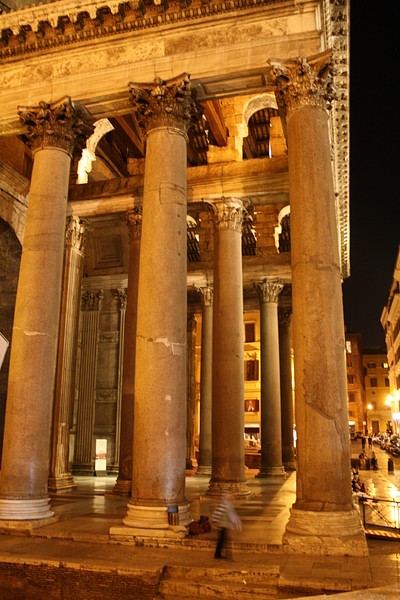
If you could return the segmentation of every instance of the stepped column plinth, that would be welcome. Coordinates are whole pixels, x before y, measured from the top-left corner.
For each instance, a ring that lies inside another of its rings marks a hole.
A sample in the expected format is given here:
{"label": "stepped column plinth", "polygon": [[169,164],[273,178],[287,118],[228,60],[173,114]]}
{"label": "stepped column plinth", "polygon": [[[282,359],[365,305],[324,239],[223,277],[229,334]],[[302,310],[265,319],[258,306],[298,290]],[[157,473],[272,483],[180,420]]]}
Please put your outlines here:
{"label": "stepped column plinth", "polygon": [[333,99],[333,65],[330,51],[311,57],[271,64],[271,76],[276,86],[275,92],[280,111],[286,118],[291,216],[291,250],[293,314],[292,318],[295,384],[295,419],[297,434],[296,502],[292,507],[283,542],[286,551],[310,554],[366,555],[368,551],[358,509],[354,506],[349,473],[350,465],[344,323],[336,207],[332,170],[328,110]]}

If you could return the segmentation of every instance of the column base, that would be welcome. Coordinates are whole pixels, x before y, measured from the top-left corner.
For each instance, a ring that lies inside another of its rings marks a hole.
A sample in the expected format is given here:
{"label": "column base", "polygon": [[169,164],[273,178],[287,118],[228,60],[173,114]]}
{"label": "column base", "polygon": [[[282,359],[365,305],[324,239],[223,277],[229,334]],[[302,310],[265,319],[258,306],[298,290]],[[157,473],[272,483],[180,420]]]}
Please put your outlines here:
{"label": "column base", "polygon": [[259,472],[257,473],[255,477],[258,478],[276,477],[283,478],[287,478],[287,474],[283,466],[276,466],[274,467],[261,467]]}
{"label": "column base", "polygon": [[205,496],[214,497],[218,497],[225,493],[230,493],[236,498],[241,498],[248,497],[251,493],[251,492],[247,485],[246,481],[241,482],[223,481],[210,481],[209,488],[205,494]]}
{"label": "column base", "polygon": [[0,498],[0,521],[21,521],[40,520],[52,518],[54,516],[54,512],[50,506],[50,498],[43,499],[17,500],[8,500]]}
{"label": "column base", "polygon": [[154,532],[173,529],[180,526],[186,531],[185,526],[189,524],[192,520],[189,511],[190,504],[182,504],[176,506],[178,512],[170,513],[167,506],[144,506],[128,503],[128,511],[126,516],[123,520],[124,525],[141,531],[141,535],[145,535],[143,532],[149,531],[148,536],[154,536]]}
{"label": "column base", "polygon": [[212,471],[211,464],[210,466],[206,466],[200,465],[197,470],[194,474],[194,476],[211,476]]}
{"label": "column base", "polygon": [[285,471],[296,471],[297,467],[297,464],[295,460],[292,460],[288,461],[283,463],[283,464]]}
{"label": "column base", "polygon": [[54,477],[50,477],[48,481],[48,491],[52,492],[63,491],[76,488],[77,486],[71,473],[67,473]]}
{"label": "column base", "polygon": [[132,486],[132,480],[128,479],[117,479],[117,480],[112,491],[112,495],[117,495],[130,497]]}
{"label": "column base", "polygon": [[292,553],[299,554],[337,556],[351,556],[368,557],[368,546],[358,510],[354,508],[348,511],[322,512],[302,510],[292,508],[290,516],[282,541],[284,552],[288,554]]}

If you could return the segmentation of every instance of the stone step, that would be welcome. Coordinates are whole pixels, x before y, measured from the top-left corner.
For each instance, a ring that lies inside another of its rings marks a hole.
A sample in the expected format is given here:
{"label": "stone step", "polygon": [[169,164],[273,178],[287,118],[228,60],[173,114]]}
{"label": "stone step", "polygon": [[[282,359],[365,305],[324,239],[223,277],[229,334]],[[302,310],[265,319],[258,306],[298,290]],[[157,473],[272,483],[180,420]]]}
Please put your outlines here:
{"label": "stone step", "polygon": [[163,570],[157,598],[167,599],[174,598],[196,600],[219,598],[223,600],[244,600],[248,598],[252,600],[264,600],[278,597],[279,566],[274,565],[263,568],[236,569],[232,567],[220,568],[210,568],[178,566],[171,567],[167,565]]}

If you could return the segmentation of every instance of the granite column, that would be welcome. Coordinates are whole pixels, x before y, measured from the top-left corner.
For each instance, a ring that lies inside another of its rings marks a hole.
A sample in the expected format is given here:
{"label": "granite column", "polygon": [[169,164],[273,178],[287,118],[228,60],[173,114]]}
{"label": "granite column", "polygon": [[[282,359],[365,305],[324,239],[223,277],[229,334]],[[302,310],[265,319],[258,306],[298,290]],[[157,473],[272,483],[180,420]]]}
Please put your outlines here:
{"label": "granite column", "polygon": [[48,495],[48,485],[52,422],[60,316],[67,202],[71,157],[75,149],[84,144],[83,133],[90,131],[69,98],[51,104],[42,101],[38,106],[20,108],[19,114],[33,149],[34,161],[31,182],[25,235],[20,268],[13,329],[0,484],[0,520],[45,520],[53,515]]}
{"label": "granite column", "polygon": [[276,97],[281,113],[286,115],[291,216],[291,241],[294,367],[295,371],[295,407],[297,438],[296,500],[282,541],[288,550],[310,554],[366,555],[368,550],[359,514],[353,502],[349,471],[350,467],[344,325],[336,206],[333,179],[328,111],[330,104],[334,100],[333,83],[333,67],[331,53],[327,52],[311,57],[271,64],[271,74],[276,86]]}

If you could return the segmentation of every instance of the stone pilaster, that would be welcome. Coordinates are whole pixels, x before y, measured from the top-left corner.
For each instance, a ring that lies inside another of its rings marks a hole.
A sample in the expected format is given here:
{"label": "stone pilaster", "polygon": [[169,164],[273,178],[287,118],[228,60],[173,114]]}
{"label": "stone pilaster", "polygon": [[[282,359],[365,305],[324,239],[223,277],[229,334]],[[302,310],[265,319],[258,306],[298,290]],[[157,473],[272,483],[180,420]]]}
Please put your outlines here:
{"label": "stone pilaster", "polygon": [[83,292],[81,300],[81,342],[80,365],[78,387],[78,397],[76,427],[75,448],[73,466],[73,473],[84,475],[94,474],[95,448],[95,443],[93,436],[97,364],[100,313],[103,299],[103,290],[96,292]]}
{"label": "stone pilaster", "polygon": [[293,339],[295,370],[295,407],[297,438],[296,501],[292,509],[283,542],[288,551],[318,554],[333,554],[366,555],[367,546],[358,512],[353,504],[349,474],[350,452],[348,429],[345,341],[338,239],[329,132],[328,110],[333,99],[333,70],[330,53],[326,52],[308,59],[292,60],[271,66],[271,75],[276,85],[276,96],[281,112],[286,113],[291,214],[291,244],[293,319]]}
{"label": "stone pilaster", "polygon": [[48,488],[52,491],[63,490],[76,487],[70,468],[69,454],[70,432],[72,426],[76,368],[77,347],[80,304],[80,293],[86,231],[85,223],[78,217],[70,217],[67,222],[66,233],[66,242],[62,290],[63,294],[61,312],[56,385],[52,434],[52,447]]}
{"label": "stone pilaster", "polygon": [[[188,76],[184,75],[168,82],[157,78],[153,84],[130,84],[131,99],[139,121],[146,130],[147,136],[143,199],[142,232],[139,279],[136,346],[132,489],[127,514],[123,521],[132,536],[182,536],[186,534],[185,525],[190,523],[189,506],[185,496],[186,451],[187,447],[186,360],[187,296],[186,284],[187,258],[186,216],[187,212],[187,132],[196,111]],[[177,510],[179,525],[175,525],[169,517],[171,510]],[[119,534],[114,527],[110,534]]]}
{"label": "stone pilaster", "polygon": [[282,461],[281,414],[279,348],[278,321],[278,298],[284,286],[283,281],[275,279],[271,280],[265,279],[255,284],[260,304],[261,352],[261,466],[257,477],[278,476],[286,476]]}
{"label": "stone pilaster", "polygon": [[119,422],[120,438],[119,445],[119,473],[113,493],[123,495],[130,495],[131,489],[134,408],[135,355],[136,351],[137,298],[138,294],[138,287],[141,233],[142,213],[140,208],[136,208],[126,214],[130,242],[129,251],[129,261],[128,284],[125,313],[125,324],[123,341],[122,401]]}
{"label": "stone pilaster", "polygon": [[215,256],[214,271],[212,394],[212,473],[208,495],[220,495],[222,491],[228,490],[238,498],[249,494],[245,476],[244,423],[243,401],[244,397],[244,350],[241,234],[244,210],[242,200],[234,198],[224,199],[214,205]]}
{"label": "stone pilaster", "polygon": [[294,421],[293,398],[292,380],[291,363],[291,310],[287,308],[278,309],[279,341],[280,387],[281,396],[282,450],[282,457],[283,465],[286,471],[293,471],[296,467],[293,431]]}
{"label": "stone pilaster", "polygon": [[198,467],[196,475],[210,476],[212,468],[212,326],[213,304],[213,292],[211,286],[206,286],[198,289],[202,302],[201,354],[200,373],[200,421],[199,444],[199,454]]}
{"label": "stone pilaster", "polygon": [[42,102],[37,106],[19,109],[19,115],[33,150],[34,160],[29,197],[29,202],[16,301],[11,350],[0,486],[0,520],[44,520],[53,515],[48,498],[48,485],[51,439],[51,427],[53,408],[59,330],[67,200],[71,156],[83,141],[88,128],[68,97],[52,105]]}

